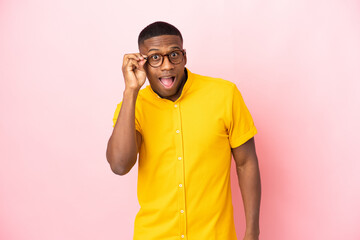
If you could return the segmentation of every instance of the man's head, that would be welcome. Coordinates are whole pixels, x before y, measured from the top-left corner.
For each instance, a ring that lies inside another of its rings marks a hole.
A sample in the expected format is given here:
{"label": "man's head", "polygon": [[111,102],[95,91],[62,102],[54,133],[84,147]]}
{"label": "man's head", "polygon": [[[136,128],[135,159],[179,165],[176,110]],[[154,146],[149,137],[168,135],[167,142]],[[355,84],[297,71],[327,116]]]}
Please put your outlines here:
{"label": "man's head", "polygon": [[151,24],[144,28],[140,33],[138,39],[138,44],[139,48],[142,43],[146,40],[153,37],[165,35],[173,35],[177,36],[181,39],[181,43],[183,43],[183,39],[181,34],[179,30],[174,26],[168,23],[159,21]]}
{"label": "man's head", "polygon": [[160,96],[174,101],[180,96],[183,86],[186,80],[185,70],[186,60],[187,62],[185,51],[183,48],[183,40],[180,31],[172,25],[164,22],[155,22],[143,29],[139,35],[138,42],[139,50],[141,54],[147,56],[147,62],[144,67],[147,74],[147,77],[153,90]]}

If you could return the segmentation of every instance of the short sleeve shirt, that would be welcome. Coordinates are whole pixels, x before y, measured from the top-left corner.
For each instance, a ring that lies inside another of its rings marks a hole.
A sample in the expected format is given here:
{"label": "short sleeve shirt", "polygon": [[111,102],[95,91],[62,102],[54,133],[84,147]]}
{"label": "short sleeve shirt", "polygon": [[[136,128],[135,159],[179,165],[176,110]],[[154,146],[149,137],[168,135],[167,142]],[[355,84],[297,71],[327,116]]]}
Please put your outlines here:
{"label": "short sleeve shirt", "polygon": [[[142,142],[139,154],[137,195],[140,207],[135,219],[134,232],[134,240],[177,240],[181,239],[194,240],[236,240],[231,192],[230,174],[231,160],[231,148],[235,148],[243,144],[257,133],[253,120],[236,85],[229,81],[218,78],[212,78],[192,73],[186,69],[188,77],[180,96],[175,102],[159,97],[149,86],[139,91],[135,109],[135,129],[142,134]],[[113,122],[115,126],[121,107],[119,102],[114,115]]]}

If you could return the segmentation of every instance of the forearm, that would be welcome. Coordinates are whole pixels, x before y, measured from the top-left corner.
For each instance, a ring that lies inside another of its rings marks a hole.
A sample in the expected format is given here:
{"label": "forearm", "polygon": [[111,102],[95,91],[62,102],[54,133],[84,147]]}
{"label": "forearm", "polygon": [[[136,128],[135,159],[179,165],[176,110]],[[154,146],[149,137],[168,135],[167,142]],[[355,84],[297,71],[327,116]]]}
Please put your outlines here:
{"label": "forearm", "polygon": [[136,134],[135,125],[135,105],[138,91],[126,90],[124,91],[122,104],[117,121],[114,127],[113,132],[109,140],[106,155],[109,163],[113,172],[117,174],[122,175],[126,174],[132,167],[135,164],[137,156]]}
{"label": "forearm", "polygon": [[[259,222],[260,203],[261,197],[261,185],[259,169],[257,159],[253,161],[247,161],[247,163],[242,166],[238,166],[237,169],[238,180],[243,200],[246,220],[246,234],[252,234],[257,235],[260,233]],[[252,156],[255,158],[257,156]]]}

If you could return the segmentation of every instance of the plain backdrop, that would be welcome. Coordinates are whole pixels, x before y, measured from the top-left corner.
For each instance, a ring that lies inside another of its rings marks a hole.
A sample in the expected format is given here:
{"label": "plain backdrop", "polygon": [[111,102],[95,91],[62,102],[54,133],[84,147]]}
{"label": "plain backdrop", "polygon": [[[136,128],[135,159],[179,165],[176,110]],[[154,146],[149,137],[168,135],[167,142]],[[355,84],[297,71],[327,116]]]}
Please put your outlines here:
{"label": "plain backdrop", "polygon": [[[237,84],[254,119],[258,132],[255,138],[262,180],[261,224],[261,240],[302,240],[306,239],[343,240],[360,240],[360,166],[359,151],[360,95],[360,2],[353,0],[272,0],[162,1],[67,0],[57,1],[35,0],[1,0],[0,8],[0,240],[132,240],[134,219],[139,207],[136,194],[137,176],[137,164],[125,177],[113,174],[105,158],[106,144],[112,132],[112,119],[116,106],[122,99],[124,84],[121,70],[122,58],[125,53],[137,52],[137,37],[142,28],[157,20],[167,21],[179,28],[183,35],[188,58],[187,67],[194,73],[227,79]],[[236,228],[239,240],[244,235],[245,221],[241,197],[233,160],[231,176]]]}

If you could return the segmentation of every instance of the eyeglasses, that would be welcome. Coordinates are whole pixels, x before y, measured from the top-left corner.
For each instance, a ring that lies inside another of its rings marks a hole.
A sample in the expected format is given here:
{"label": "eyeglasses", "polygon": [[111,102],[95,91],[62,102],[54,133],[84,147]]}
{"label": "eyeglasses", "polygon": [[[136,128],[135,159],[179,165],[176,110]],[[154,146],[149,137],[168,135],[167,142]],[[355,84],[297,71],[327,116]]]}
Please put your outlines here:
{"label": "eyeglasses", "polygon": [[167,56],[169,60],[172,64],[178,64],[182,62],[186,53],[185,50],[176,50],[164,55],[158,53],[150,55],[147,57],[144,58],[146,59],[148,64],[153,67],[156,68],[161,66],[164,60],[164,57]]}

